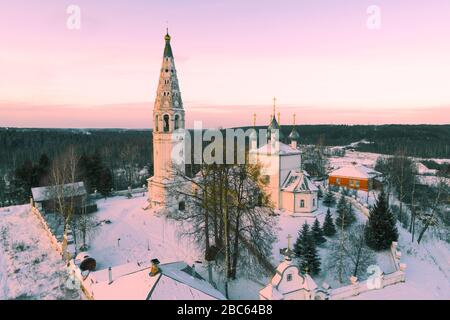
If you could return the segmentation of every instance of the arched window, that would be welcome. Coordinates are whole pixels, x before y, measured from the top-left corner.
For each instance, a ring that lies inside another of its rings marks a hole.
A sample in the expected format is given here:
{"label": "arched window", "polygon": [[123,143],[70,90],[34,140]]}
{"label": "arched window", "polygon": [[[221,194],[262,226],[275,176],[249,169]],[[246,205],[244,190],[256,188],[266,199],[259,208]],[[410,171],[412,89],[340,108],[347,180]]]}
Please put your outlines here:
{"label": "arched window", "polygon": [[166,116],[165,114],[163,118],[164,122],[164,132],[169,132],[170,128],[169,122],[170,124],[170,119],[169,115],[166,114]]}
{"label": "arched window", "polygon": [[155,131],[158,132],[159,130],[159,115],[156,115],[155,120]]}
{"label": "arched window", "polygon": [[176,130],[180,128],[180,117],[177,113],[177,115],[175,115],[174,122],[174,129]]}
{"label": "arched window", "polygon": [[300,207],[303,208],[305,207],[305,202],[306,201],[302,200],[300,202]]}

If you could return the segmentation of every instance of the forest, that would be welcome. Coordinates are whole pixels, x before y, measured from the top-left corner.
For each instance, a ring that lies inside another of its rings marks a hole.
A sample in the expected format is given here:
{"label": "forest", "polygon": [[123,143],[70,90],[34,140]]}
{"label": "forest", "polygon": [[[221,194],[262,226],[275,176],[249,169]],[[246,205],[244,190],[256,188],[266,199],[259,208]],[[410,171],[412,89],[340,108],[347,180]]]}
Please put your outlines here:
{"label": "forest", "polygon": [[[153,174],[152,130],[100,129],[50,129],[0,128],[0,187],[15,180],[21,189],[39,185],[43,183],[39,176],[42,172],[43,160],[50,162],[60,156],[70,147],[75,147],[83,160],[85,172],[96,172],[94,177],[111,176],[111,182],[101,188],[109,188],[117,190],[125,189],[129,186],[142,187],[146,179]],[[372,143],[359,144],[353,148],[360,151],[394,155],[400,148],[406,156],[429,158],[450,158],[450,125],[383,125],[379,126],[367,125],[300,125],[296,127],[300,134],[302,145],[346,146],[363,139]],[[287,137],[293,126],[281,126],[282,133]],[[91,183],[100,186],[100,182],[91,181]],[[94,178],[86,176],[85,180]],[[30,195],[28,190],[24,196]],[[266,127],[257,127],[258,130]]]}

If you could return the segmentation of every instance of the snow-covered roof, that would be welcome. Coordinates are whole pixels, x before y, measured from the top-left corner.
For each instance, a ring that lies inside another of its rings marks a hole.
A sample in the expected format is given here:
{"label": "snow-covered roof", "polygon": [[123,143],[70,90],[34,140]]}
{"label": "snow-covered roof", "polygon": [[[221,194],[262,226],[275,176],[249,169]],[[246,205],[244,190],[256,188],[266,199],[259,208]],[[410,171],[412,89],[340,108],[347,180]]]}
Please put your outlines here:
{"label": "snow-covered roof", "polygon": [[373,178],[382,174],[372,169],[362,165],[355,165],[353,166],[346,166],[329,173],[329,176],[346,177],[352,178],[367,179]]}
{"label": "snow-covered roof", "polygon": [[301,154],[300,150],[296,149],[289,145],[285,144],[281,142],[276,142],[275,144],[269,143],[255,150],[252,150],[249,152],[258,154],[277,155],[292,155]]}
{"label": "snow-covered roof", "polygon": [[40,202],[55,199],[57,193],[62,186],[65,197],[80,196],[86,195],[86,189],[83,182],[72,183],[68,184],[55,186],[41,187],[32,188],[31,190],[34,201]]}
{"label": "snow-covered roof", "polygon": [[184,262],[177,262],[173,263],[163,264],[159,266],[160,272],[153,277],[149,275],[150,269],[150,265],[131,263],[112,268],[113,283],[109,284],[109,274],[107,269],[91,273],[91,277],[96,283],[92,284],[92,291],[96,300],[225,300],[226,298],[217,290]]}
{"label": "snow-covered roof", "polygon": [[304,192],[314,192],[319,190],[311,181],[306,173],[302,171],[295,170],[291,170],[288,174],[286,178],[281,187],[282,192],[283,191],[299,193]]}

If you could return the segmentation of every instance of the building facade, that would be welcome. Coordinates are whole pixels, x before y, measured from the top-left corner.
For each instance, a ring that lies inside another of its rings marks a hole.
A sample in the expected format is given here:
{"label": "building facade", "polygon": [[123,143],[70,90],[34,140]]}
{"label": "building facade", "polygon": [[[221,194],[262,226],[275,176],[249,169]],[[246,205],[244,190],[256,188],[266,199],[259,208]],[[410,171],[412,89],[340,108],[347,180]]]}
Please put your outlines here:
{"label": "building facade", "polygon": [[149,202],[151,206],[155,206],[168,207],[177,205],[177,199],[175,199],[170,191],[170,187],[174,184],[177,170],[184,175],[185,170],[184,151],[184,142],[185,114],[178,81],[174,58],[171,46],[171,36],[167,33],[165,36],[165,45],[162,64],[160,71],[159,82],[153,112],[153,152],[154,174],[148,181]]}

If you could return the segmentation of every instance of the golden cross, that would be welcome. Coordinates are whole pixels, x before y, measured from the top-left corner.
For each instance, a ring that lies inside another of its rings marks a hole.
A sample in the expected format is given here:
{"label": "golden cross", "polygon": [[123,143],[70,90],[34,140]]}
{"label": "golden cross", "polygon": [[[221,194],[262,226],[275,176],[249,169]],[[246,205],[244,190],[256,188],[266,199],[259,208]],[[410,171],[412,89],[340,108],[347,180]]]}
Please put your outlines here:
{"label": "golden cross", "polygon": [[278,112],[278,124],[280,124],[280,112]]}
{"label": "golden cross", "polygon": [[275,118],[276,110],[275,112],[276,108],[276,100],[277,100],[275,96],[273,99],[273,115]]}
{"label": "golden cross", "polygon": [[294,112],[293,117],[293,124],[295,127],[296,121],[296,115]]}
{"label": "golden cross", "polygon": [[254,113],[253,118],[253,124],[255,128],[256,126],[256,117],[257,117],[256,113]]}

